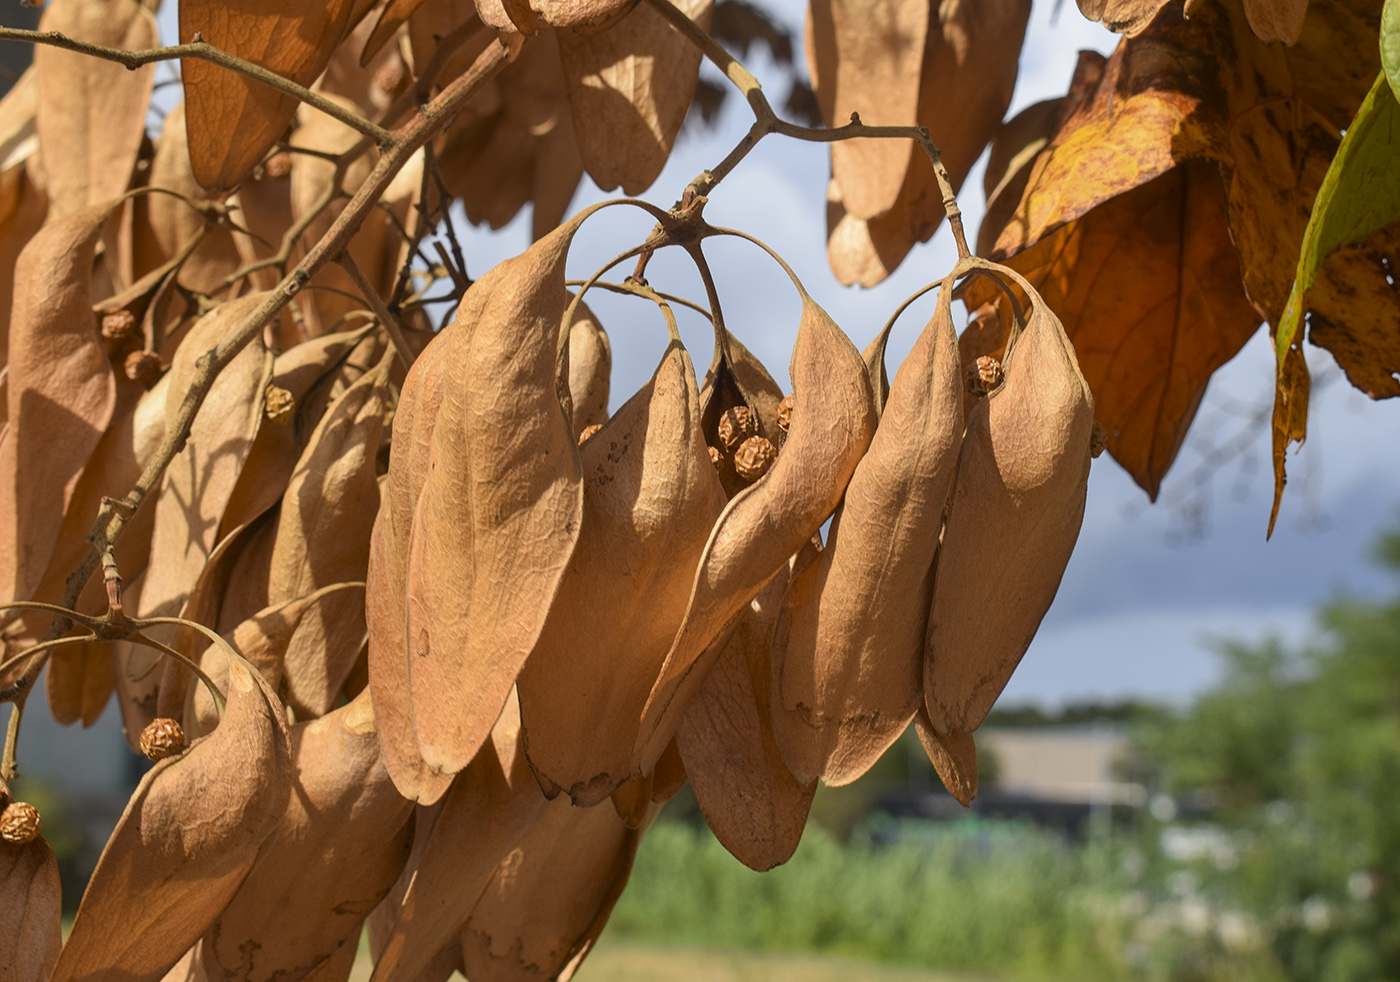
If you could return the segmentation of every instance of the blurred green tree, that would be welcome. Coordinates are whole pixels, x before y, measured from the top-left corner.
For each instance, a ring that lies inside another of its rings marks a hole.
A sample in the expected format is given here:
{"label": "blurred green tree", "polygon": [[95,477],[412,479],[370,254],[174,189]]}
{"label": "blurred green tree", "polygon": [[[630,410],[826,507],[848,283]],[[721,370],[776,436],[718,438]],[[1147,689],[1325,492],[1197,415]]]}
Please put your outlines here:
{"label": "blurred green tree", "polygon": [[[1219,871],[1207,885],[1221,902],[1245,906],[1269,930],[1280,966],[1290,978],[1339,982],[1400,978],[1400,592],[1386,602],[1335,599],[1319,611],[1317,638],[1294,650],[1273,639],[1257,645],[1227,644],[1219,649],[1228,666],[1224,682],[1181,715],[1143,727],[1142,742],[1165,769],[1171,788],[1182,797],[1208,805],[1217,821],[1236,830],[1246,844],[1237,869]],[[1374,548],[1377,561],[1400,576],[1400,530],[1385,533]]]}

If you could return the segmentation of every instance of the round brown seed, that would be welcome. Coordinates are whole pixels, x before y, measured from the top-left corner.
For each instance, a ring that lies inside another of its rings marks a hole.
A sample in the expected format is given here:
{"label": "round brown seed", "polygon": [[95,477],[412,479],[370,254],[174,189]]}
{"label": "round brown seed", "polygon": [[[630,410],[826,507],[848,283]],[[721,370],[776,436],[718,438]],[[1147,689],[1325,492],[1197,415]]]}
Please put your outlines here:
{"label": "round brown seed", "polygon": [[726,452],[733,452],[735,448],[758,433],[757,419],[747,406],[740,405],[728,409],[721,415],[717,425],[717,432],[723,448]]}
{"label": "round brown seed", "polygon": [[124,373],[129,380],[136,382],[146,389],[150,389],[158,382],[162,375],[161,360],[159,356],[151,352],[143,351],[136,351],[127,355],[124,364]]}
{"label": "round brown seed", "polygon": [[157,718],[145,727],[140,736],[139,745],[142,753],[151,760],[156,761],[175,755],[183,751],[186,745],[186,738],[182,727],[176,720],[168,718]]}
{"label": "round brown seed", "polygon": [[101,324],[101,333],[103,338],[110,341],[122,340],[134,334],[137,327],[137,321],[133,314],[128,310],[123,309],[103,316]]}
{"label": "round brown seed", "polygon": [[785,432],[790,429],[792,412],[794,403],[794,396],[791,393],[783,398],[779,404],[777,415],[777,422],[780,428]]}
{"label": "round brown seed", "polygon": [[753,436],[744,441],[734,456],[735,471],[743,478],[752,483],[766,474],[777,456],[777,449],[766,439],[760,436]]}
{"label": "round brown seed", "polygon": [[264,412],[265,418],[270,422],[276,424],[284,424],[289,422],[293,419],[296,408],[295,399],[291,392],[270,382],[265,390]]}
{"label": "round brown seed", "polygon": [[973,365],[968,368],[965,381],[967,390],[977,396],[984,396],[999,386],[1003,381],[1004,373],[1000,363],[995,357],[985,355],[977,358]]}
{"label": "round brown seed", "polygon": [[724,456],[716,447],[710,446],[707,448],[711,462],[717,471],[722,469],[724,461]]}
{"label": "round brown seed", "polygon": [[12,844],[21,845],[31,842],[38,836],[40,827],[40,817],[36,808],[26,802],[14,801],[0,813],[0,839]]}

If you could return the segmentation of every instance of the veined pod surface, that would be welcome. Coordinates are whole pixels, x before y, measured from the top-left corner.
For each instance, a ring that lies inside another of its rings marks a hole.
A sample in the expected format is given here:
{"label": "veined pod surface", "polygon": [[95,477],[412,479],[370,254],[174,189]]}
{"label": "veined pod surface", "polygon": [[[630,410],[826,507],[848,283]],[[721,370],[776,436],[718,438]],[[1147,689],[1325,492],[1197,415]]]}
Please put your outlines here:
{"label": "veined pod surface", "polygon": [[[431,802],[438,800],[451,783],[453,775],[430,771],[423,759],[413,733],[409,705],[406,633],[406,563],[414,506],[427,474],[431,436],[450,366],[445,356],[446,344],[430,343],[414,363],[403,384],[395,417],[390,464],[371,537],[367,577],[365,615],[369,635],[368,678],[379,727],[379,737],[385,764],[398,790],[407,798]],[[476,300],[469,293],[464,303]]]}
{"label": "veined pod surface", "polygon": [[262,843],[276,827],[287,806],[293,776],[289,744],[282,706],[263,679],[238,661],[229,666],[228,700],[223,718],[214,732],[181,754],[161,760],[141,780],[98,861],[53,974],[53,982],[100,978],[121,982],[158,981],[220,916],[253,866]]}
{"label": "veined pod surface", "polygon": [[1031,300],[1028,322],[1004,361],[1005,380],[971,411],[959,458],[958,471],[937,569],[925,651],[924,696],[931,723],[940,734],[970,733],[981,724],[1029,645],[1056,592],[1079,533],[1085,506],[1094,402],[1062,325],[1027,281],[1012,270],[988,264],[998,275],[1013,279]]}
{"label": "veined pod surface", "polygon": [[924,644],[940,530],[962,438],[962,386],[949,278],[942,283],[935,313],[896,375],[870,447],[857,466],[819,558],[795,576],[778,620],[772,651],[773,730],[786,762],[798,779],[844,786],[862,775],[906,728],[923,698],[922,673]]}
{"label": "veined pod surface", "polygon": [[[413,803],[398,794],[381,762],[369,692],[364,692],[352,702],[319,719],[295,725],[290,734],[295,787],[278,825],[264,842],[255,865],[224,912],[203,936],[190,981],[236,978],[248,982],[278,982],[285,978],[299,978],[326,962],[355,952],[364,918],[392,886],[409,853]],[[295,930],[286,930],[287,917],[295,916]]]}
{"label": "veined pod surface", "polygon": [[579,536],[583,509],[582,467],[571,422],[560,399],[560,340],[570,296],[564,286],[566,253],[587,211],[473,285],[482,300],[463,304],[452,329],[433,343],[446,345],[449,365],[428,453],[426,477],[414,511],[406,565],[407,670],[412,724],[420,753],[429,768],[449,775],[465,767],[487,738],[543,625]]}
{"label": "veined pod surface", "polygon": [[870,381],[862,357],[826,312],[802,291],[803,310],[790,367],[794,391],[792,422],[783,452],[762,478],[732,498],[713,528],[694,581],[686,616],[646,705],[633,760],[635,771],[649,772],[676,731],[687,704],[720,654],[712,643],[833,512],[876,427]]}
{"label": "veined pod surface", "polygon": [[631,755],[641,713],[685,613],[693,576],[714,522],[725,506],[725,497],[708,455],[700,424],[699,401],[691,359],[675,334],[653,377],[583,445],[584,511],[580,537],[538,642],[522,670],[518,683],[527,757],[548,796],[566,792],[577,806],[591,806],[603,801],[632,774]]}
{"label": "veined pod surface", "polygon": [[[785,569],[772,579],[741,614],[732,632],[721,643],[720,657],[691,701],[677,732],[676,742],[702,812],[717,839],[739,860],[754,870],[765,871],[789,860],[800,841],[816,788],[816,778],[798,779],[784,762],[774,735],[770,689],[772,638],[790,576]],[[816,560],[816,548],[810,543],[793,562],[798,568]]]}
{"label": "veined pod surface", "polygon": [[[549,805],[537,786],[520,748],[520,719],[516,699],[510,698],[484,747],[452,783],[420,848],[416,846],[410,862],[415,867],[398,908],[396,920],[380,952],[372,982],[417,982],[439,952],[454,941],[502,862],[540,822]],[[553,807],[574,810],[567,801],[557,801]]]}

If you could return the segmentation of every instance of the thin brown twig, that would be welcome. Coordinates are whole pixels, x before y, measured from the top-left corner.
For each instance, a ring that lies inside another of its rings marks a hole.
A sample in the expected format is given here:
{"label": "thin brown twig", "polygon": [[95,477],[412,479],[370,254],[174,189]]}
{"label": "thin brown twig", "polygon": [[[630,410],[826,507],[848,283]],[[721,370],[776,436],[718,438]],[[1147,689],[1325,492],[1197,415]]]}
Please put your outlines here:
{"label": "thin brown twig", "polygon": [[377,289],[372,284],[347,250],[338,259],[339,264],[345,269],[368,304],[390,336],[396,353],[405,369],[411,369],[414,358],[412,350],[408,345],[402,326],[399,321],[387,308]]}
{"label": "thin brown twig", "polygon": [[711,36],[668,0],[644,0],[723,72],[746,99],[755,117],[755,123],[719,165],[702,173],[687,185],[684,200],[696,195],[708,195],[763,138],[774,133],[809,142],[836,142],[857,138],[891,138],[912,139],[923,148],[931,163],[942,195],[942,201],[961,259],[970,256],[959,208],[949,175],[941,159],[941,152],[932,141],[927,128],[915,126],[866,126],[854,112],[848,124],[831,129],[801,126],[784,121],[776,115],[755,77]]}
{"label": "thin brown twig", "polygon": [[120,64],[131,70],[156,62],[187,58],[207,61],[243,75],[286,94],[327,114],[374,140],[381,147],[388,147],[394,140],[393,132],[328,99],[263,67],[229,53],[201,39],[178,45],[150,49],[130,50],[111,48],[80,41],[57,32],[44,32],[0,27],[0,40],[14,40],[52,46]]}

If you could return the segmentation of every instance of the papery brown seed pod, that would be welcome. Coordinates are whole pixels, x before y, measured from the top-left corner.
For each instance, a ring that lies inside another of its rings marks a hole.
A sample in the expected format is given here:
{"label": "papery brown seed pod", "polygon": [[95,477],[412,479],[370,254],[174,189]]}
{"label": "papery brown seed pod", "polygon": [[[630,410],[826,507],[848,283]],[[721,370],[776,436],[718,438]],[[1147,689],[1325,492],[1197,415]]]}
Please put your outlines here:
{"label": "papery brown seed pod", "polygon": [[[27,843],[15,843],[0,839],[0,977],[9,982],[47,982],[60,951],[62,933],[59,873],[53,852],[40,835]],[[0,806],[10,801],[5,782],[0,778]]]}
{"label": "papery brown seed pod", "polygon": [[[786,764],[800,780],[822,779],[829,786],[847,785],[867,771],[905,730],[921,702],[924,649],[936,551],[963,430],[961,369],[951,311],[952,276],[943,282],[937,309],[894,377],[876,433],[854,473],[828,532],[826,546],[815,563],[796,573],[785,597],[773,644],[773,729]],[[882,373],[886,333],[866,350],[873,379]]]}
{"label": "papery brown seed pod", "polygon": [[592,424],[584,428],[577,439],[580,446],[602,429],[602,424]]}
{"label": "papery brown seed pod", "polygon": [[740,446],[734,457],[735,471],[745,480],[752,483],[764,476],[777,458],[778,452],[771,442],[760,436],[752,436],[745,440]]}
{"label": "papery brown seed pod", "polygon": [[103,316],[101,323],[101,333],[104,340],[111,341],[123,340],[133,335],[137,328],[137,322],[131,311],[123,309]]}
{"label": "papery brown seed pod", "polygon": [[777,415],[777,422],[779,427],[785,432],[789,431],[791,424],[791,418],[794,400],[792,395],[788,394],[779,404]]}
{"label": "papery brown seed pod", "polygon": [[989,355],[984,355],[977,358],[975,362],[968,370],[965,383],[967,391],[979,397],[987,394],[1003,383],[1004,375],[1001,363],[995,358]]}
{"label": "papery brown seed pod", "polygon": [[749,407],[740,405],[726,410],[719,418],[717,430],[722,447],[726,452],[733,452],[747,440],[758,435],[759,431],[756,417]]}
{"label": "papery brown seed pod", "polygon": [[291,392],[270,382],[265,390],[264,405],[264,415],[267,421],[276,424],[286,424],[293,419],[296,409],[296,402]]}
{"label": "papery brown seed pod", "polygon": [[1094,401],[1061,323],[1028,281],[1010,269],[985,265],[1013,282],[1029,296],[1031,309],[1025,330],[1005,357],[1005,382],[972,409],[960,452],[958,470],[939,557],[925,647],[924,696],[931,723],[939,734],[972,733],[982,722],[1021,659],[1052,602],[1078,536],[1085,508]]}
{"label": "papery brown seed pod", "polygon": [[158,761],[182,752],[187,744],[183,728],[179,722],[170,718],[157,718],[145,727],[141,734],[139,744],[142,754],[152,761]]}
{"label": "papery brown seed pod", "polygon": [[40,815],[35,807],[25,802],[13,801],[0,814],[0,839],[15,845],[23,845],[33,841],[39,835],[40,823]]}
{"label": "papery brown seed pod", "polygon": [[716,447],[710,446],[707,449],[710,460],[717,472],[723,469],[725,457]]}
{"label": "papery brown seed pod", "polygon": [[124,362],[124,373],[128,379],[139,384],[146,389],[150,389],[161,379],[162,373],[161,361],[160,356],[152,352],[144,351],[136,351],[127,355]]}

